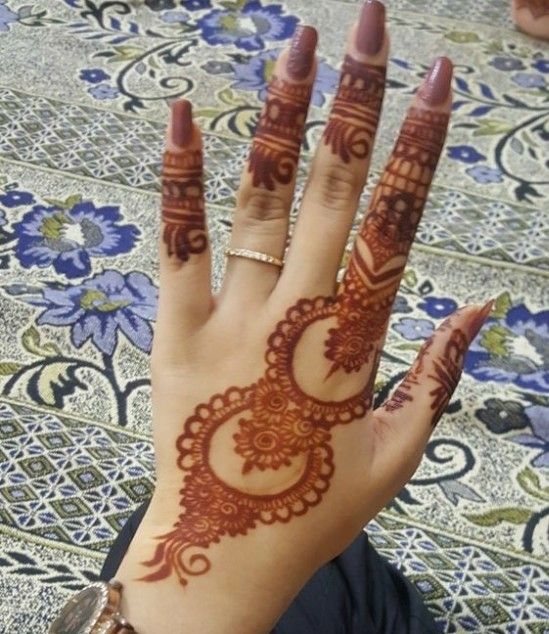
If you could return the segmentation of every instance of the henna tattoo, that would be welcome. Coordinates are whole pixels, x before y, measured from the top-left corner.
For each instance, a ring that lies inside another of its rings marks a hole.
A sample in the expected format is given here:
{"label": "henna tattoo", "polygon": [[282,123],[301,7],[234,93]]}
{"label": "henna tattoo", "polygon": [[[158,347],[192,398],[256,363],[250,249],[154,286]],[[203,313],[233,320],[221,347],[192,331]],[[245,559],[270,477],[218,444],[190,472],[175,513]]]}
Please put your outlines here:
{"label": "henna tattoo", "polygon": [[[454,315],[464,310],[460,308],[455,314],[447,318],[439,328],[437,332],[451,331],[442,354],[432,361],[433,369],[425,377],[436,381],[437,385],[428,393],[432,398],[430,407],[433,412],[430,425],[435,426],[444,412],[453,393],[458,385],[461,375],[466,353],[471,342],[477,334],[490,313],[494,301],[490,301],[467,319],[467,334],[459,328],[452,327]],[[434,333],[422,346],[412,367],[389,400],[382,406],[388,413],[404,407],[406,403],[413,400],[411,393],[420,383],[420,379],[424,373],[424,363],[426,355],[431,351],[435,338]]]}
{"label": "henna tattoo", "polygon": [[[175,572],[181,584],[186,585],[189,576],[204,574],[210,567],[210,561],[203,551],[226,535],[245,534],[259,523],[289,522],[292,517],[302,515],[311,507],[317,505],[328,488],[334,470],[330,428],[337,424],[349,423],[365,414],[371,403],[371,382],[355,396],[337,401],[325,401],[307,393],[301,388],[295,376],[293,357],[303,333],[314,323],[333,318],[338,304],[331,298],[320,297],[312,300],[301,300],[287,311],[285,319],[279,323],[269,339],[265,357],[268,365],[265,376],[246,388],[231,387],[225,393],[213,396],[209,402],[196,407],[194,414],[185,422],[183,433],[177,438],[178,466],[184,473],[181,505],[183,509],[172,531],[157,537],[160,541],[152,558],[142,564],[157,569],[140,579],[147,581],[159,580]],[[247,474],[253,470],[279,470],[296,459],[301,462],[301,472],[290,485],[285,484],[281,491],[251,493],[229,483],[216,472],[210,461],[211,440],[223,426],[232,424],[237,431],[233,434],[236,454],[242,457],[242,473]]]}
{"label": "henna tattoo", "polygon": [[408,402],[412,401],[413,397],[410,393],[420,382],[419,380],[424,368],[424,361],[425,357],[432,347],[433,341],[434,340],[432,335],[422,346],[413,365],[393,394],[383,405],[383,409],[388,412],[392,412],[401,408]]}
{"label": "henna tattoo", "polygon": [[[381,343],[406,256],[417,225],[444,136],[447,116],[412,109],[382,181],[376,190],[367,219],[360,232],[339,296],[302,299],[290,308],[269,337],[265,357],[267,367],[264,375],[247,387],[232,387],[196,407],[177,439],[178,465],[183,474],[181,512],[171,531],[157,537],[159,542],[152,558],[142,564],[155,570],[140,578],[145,581],[161,580],[175,572],[183,586],[190,576],[205,574],[212,564],[204,551],[225,536],[245,535],[259,524],[286,523],[320,503],[329,486],[334,470],[330,429],[336,425],[348,424],[364,416],[371,405],[373,387]],[[271,189],[292,179],[297,161],[302,124],[304,120],[309,88],[292,86],[274,78],[250,157],[249,169],[253,174],[254,185]],[[325,400],[304,387],[306,381],[299,371],[296,353],[308,330],[324,326],[329,336],[324,345],[324,362],[328,369],[325,381],[338,370],[355,373],[369,364],[368,383],[343,396],[339,389],[337,399]],[[212,464],[212,449],[221,439],[232,438],[238,477],[227,467]],[[437,374],[446,386],[454,379],[450,363],[458,354],[452,347]],[[270,470],[275,478],[265,484],[253,479],[254,472]]]}
{"label": "henna tattoo", "polygon": [[325,355],[333,364],[329,374],[341,368],[348,373],[355,371],[371,360],[383,337],[408,253],[421,217],[430,184],[445,137],[448,115],[411,107],[386,169],[372,197],[366,217],[357,237],[353,253],[338,296],[339,309],[337,327],[329,330]]}
{"label": "henna tattoo", "polygon": [[311,91],[311,85],[294,84],[273,75],[269,86],[267,98],[261,114],[249,156],[248,170],[252,175],[253,187],[262,186],[269,190],[274,190],[277,184],[288,184],[292,181],[297,166],[304,125],[306,118]]}
{"label": "henna tattoo", "polygon": [[333,103],[330,117],[323,134],[324,143],[330,146],[331,152],[339,157],[345,163],[349,163],[352,158],[359,159],[365,159],[369,154],[373,143],[382,102],[386,70],[385,66],[377,66],[363,63],[356,60],[347,54],[343,63],[339,87]]}
{"label": "henna tattoo", "polygon": [[205,222],[202,175],[202,154],[200,150],[177,153],[166,151],[164,157],[162,183],[162,217],[164,224],[163,237],[169,256],[175,255],[178,259],[184,262],[188,260],[191,254],[199,254],[206,250],[208,243]]}
{"label": "henna tattoo", "polygon": [[549,14],[549,2],[546,0],[516,0],[516,8],[519,10],[524,8],[528,8],[532,14],[532,16],[536,19]]}
{"label": "henna tattoo", "polygon": [[433,360],[433,374],[429,374],[428,377],[434,380],[439,384],[428,393],[433,397],[431,405],[433,412],[431,424],[434,428],[447,407],[449,401],[459,382],[461,375],[464,358],[468,348],[468,339],[465,333],[461,329],[457,328],[452,330],[450,337],[446,344],[442,356]]}

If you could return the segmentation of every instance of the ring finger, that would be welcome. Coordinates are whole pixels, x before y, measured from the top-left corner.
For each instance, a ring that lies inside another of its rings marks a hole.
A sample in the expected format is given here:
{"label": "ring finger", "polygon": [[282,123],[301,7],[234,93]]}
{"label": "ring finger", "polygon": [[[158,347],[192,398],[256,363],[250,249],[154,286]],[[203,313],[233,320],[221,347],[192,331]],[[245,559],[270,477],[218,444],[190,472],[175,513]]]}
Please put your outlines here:
{"label": "ring finger", "polygon": [[[376,363],[377,355],[384,338],[392,306],[425,203],[445,139],[451,105],[452,62],[443,56],[435,61],[413,101],[409,109],[392,153],[381,178],[372,195],[366,215],[356,238],[350,261],[338,293],[338,301],[340,305],[339,328],[362,340],[362,345],[356,348],[354,362],[371,369]],[[331,359],[339,367],[349,363],[341,349],[333,354],[343,356]]]}

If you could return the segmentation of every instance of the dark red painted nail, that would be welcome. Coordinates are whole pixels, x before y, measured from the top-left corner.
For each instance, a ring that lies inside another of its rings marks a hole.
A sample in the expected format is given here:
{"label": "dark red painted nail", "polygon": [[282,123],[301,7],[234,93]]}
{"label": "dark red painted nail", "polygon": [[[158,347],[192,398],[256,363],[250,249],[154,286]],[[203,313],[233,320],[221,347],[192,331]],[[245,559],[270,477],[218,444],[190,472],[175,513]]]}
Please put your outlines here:
{"label": "dark red painted nail", "polygon": [[299,26],[296,30],[292,39],[287,64],[287,71],[290,76],[297,80],[304,80],[309,74],[313,66],[315,53],[318,37],[316,29],[310,26]]}
{"label": "dark red painted nail", "polygon": [[192,106],[189,101],[182,99],[171,103],[171,139],[174,144],[179,147],[185,147],[190,142],[192,135]]}
{"label": "dark red painted nail", "polygon": [[369,55],[375,55],[380,51],[383,44],[385,28],[385,6],[377,0],[369,0],[363,4],[358,24],[356,39],[356,48],[362,53]]}
{"label": "dark red painted nail", "polygon": [[439,57],[433,63],[417,93],[425,103],[430,106],[434,106],[439,105],[445,102],[450,92],[453,69],[452,61],[445,57]]}

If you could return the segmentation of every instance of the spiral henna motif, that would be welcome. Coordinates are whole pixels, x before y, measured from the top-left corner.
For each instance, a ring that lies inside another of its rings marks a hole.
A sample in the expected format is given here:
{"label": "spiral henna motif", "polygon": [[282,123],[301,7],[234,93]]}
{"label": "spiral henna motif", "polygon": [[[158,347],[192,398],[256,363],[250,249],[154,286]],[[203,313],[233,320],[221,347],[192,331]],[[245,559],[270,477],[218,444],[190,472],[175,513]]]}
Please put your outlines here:
{"label": "spiral henna motif", "polygon": [[[197,406],[177,440],[178,466],[183,474],[180,516],[171,531],[156,538],[160,541],[152,558],[142,564],[155,569],[141,580],[154,581],[176,573],[182,586],[187,584],[189,576],[207,573],[211,563],[204,551],[225,536],[245,535],[259,524],[286,523],[320,503],[334,472],[330,430],[334,425],[347,424],[364,417],[370,407],[381,343],[407,254],[427,195],[428,188],[444,138],[448,116],[412,109],[404,126],[388,166],[374,194],[338,296],[302,299],[290,308],[269,337],[265,357],[267,372],[249,387],[232,387]],[[254,142],[249,165],[254,184],[270,188],[290,180],[297,163],[301,117],[305,116],[307,97],[303,89],[275,79]],[[324,355],[331,363],[327,378],[336,371],[357,372],[369,364],[369,383],[350,397],[338,401],[322,400],[304,390],[296,375],[295,353],[307,328],[324,321],[337,324],[329,329]],[[240,461],[242,481],[254,471],[277,471],[297,460],[301,470],[283,490],[267,494],[229,485],[215,470],[209,459],[215,433],[224,425],[233,425],[233,450]],[[346,125],[368,126],[363,112],[337,120],[356,92],[369,90],[360,80],[375,71],[357,70],[349,60],[346,67],[353,78],[343,79],[334,122],[324,141],[339,155],[343,143],[349,156],[362,156],[366,145],[348,143],[352,135]],[[435,415],[445,404],[445,394],[452,389],[459,378],[455,371],[464,349],[463,337],[456,335],[448,345],[445,356],[435,367],[433,377],[441,387],[432,392]]]}
{"label": "spiral henna motif", "polygon": [[298,162],[300,146],[311,93],[311,85],[296,85],[273,75],[269,85],[267,98],[256,131],[249,158],[248,170],[252,175],[253,187],[262,186],[269,190],[274,190],[277,184],[289,184],[293,179]]}
{"label": "spiral henna motif", "polygon": [[324,143],[330,146],[331,152],[336,155],[345,163],[349,163],[352,158],[359,159],[365,159],[369,154],[373,143],[382,102],[386,70],[385,66],[378,66],[362,63],[347,54],[343,63],[339,87],[332,106],[331,114],[323,135]]}
{"label": "spiral henna motif", "polygon": [[169,257],[175,255],[178,259],[184,262],[188,260],[191,254],[199,254],[206,250],[208,242],[206,232],[203,196],[202,169],[202,154],[200,150],[195,150],[182,153],[166,151],[164,155],[162,182],[162,219],[164,223],[163,236]]}

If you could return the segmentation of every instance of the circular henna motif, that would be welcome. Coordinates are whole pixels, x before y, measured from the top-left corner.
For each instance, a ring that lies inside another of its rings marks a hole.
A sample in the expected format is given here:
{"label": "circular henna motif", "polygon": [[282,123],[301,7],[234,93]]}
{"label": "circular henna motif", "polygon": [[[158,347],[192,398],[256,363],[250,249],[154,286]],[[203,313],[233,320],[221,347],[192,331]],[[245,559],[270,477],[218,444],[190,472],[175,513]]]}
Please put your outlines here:
{"label": "circular henna motif", "polygon": [[[287,456],[305,453],[306,459],[303,471],[295,483],[275,494],[269,495],[244,492],[224,482],[214,471],[209,461],[209,455],[212,437],[216,430],[235,416],[251,412],[257,383],[243,390],[232,388],[222,395],[215,395],[208,405],[200,405],[186,422],[184,433],[179,436],[176,444],[179,451],[178,463],[185,473],[182,504],[184,510],[180,517],[181,527],[185,526],[188,518],[207,516],[216,528],[218,535],[244,533],[255,525],[256,520],[269,523],[276,521],[288,521],[291,516],[302,514],[309,507],[319,503],[322,494],[328,487],[333,468],[332,451],[327,442],[331,437],[325,430],[317,429],[308,421],[300,421],[296,410],[288,412],[285,421],[279,426],[270,426],[262,422],[242,419],[239,423],[240,431],[236,434],[237,452],[244,456],[247,462],[262,469],[277,469]],[[201,523],[198,528],[206,534],[208,528]],[[288,435],[293,432],[296,436],[292,442],[288,440]],[[197,532],[196,539],[203,543],[202,537]]]}
{"label": "circular henna motif", "polygon": [[305,330],[316,321],[329,318],[338,314],[339,304],[330,298],[320,297],[312,300],[302,300],[288,310],[285,320],[279,323],[277,329],[269,338],[266,359],[268,367],[266,376],[268,380],[276,384],[288,397],[292,402],[298,405],[302,416],[327,427],[340,423],[347,423],[366,414],[367,405],[363,390],[351,397],[338,401],[324,401],[304,392],[295,379],[294,368],[294,353],[297,345]]}
{"label": "circular henna motif", "polygon": [[323,495],[329,487],[329,482],[334,472],[333,457],[333,452],[329,444],[322,444],[309,452],[307,465],[302,477],[295,485],[278,494],[269,496],[265,495],[255,498],[255,505],[259,512],[259,520],[264,523],[269,524],[276,522],[288,522],[292,516],[303,515],[309,508],[317,505],[321,500]]}
{"label": "circular henna motif", "polygon": [[235,451],[246,459],[242,471],[247,474],[254,466],[261,470],[270,469],[278,469],[281,465],[291,465],[289,458],[296,453],[283,439],[278,428],[267,423],[256,423],[255,421],[241,420],[239,424],[240,430],[234,437],[236,444]]}

